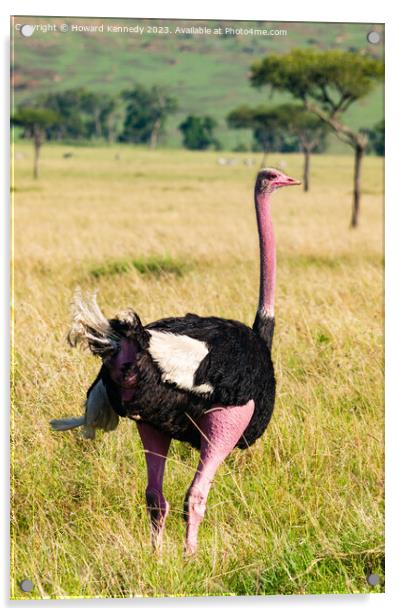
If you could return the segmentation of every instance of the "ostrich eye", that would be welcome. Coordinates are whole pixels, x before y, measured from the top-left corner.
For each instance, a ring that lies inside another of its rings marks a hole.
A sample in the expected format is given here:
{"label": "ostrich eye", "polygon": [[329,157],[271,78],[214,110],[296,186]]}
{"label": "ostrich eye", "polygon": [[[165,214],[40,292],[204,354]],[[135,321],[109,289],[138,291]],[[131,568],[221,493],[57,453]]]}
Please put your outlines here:
{"label": "ostrich eye", "polygon": [[268,172],[266,175],[266,179],[269,180],[269,181],[277,178],[277,174],[272,172]]}

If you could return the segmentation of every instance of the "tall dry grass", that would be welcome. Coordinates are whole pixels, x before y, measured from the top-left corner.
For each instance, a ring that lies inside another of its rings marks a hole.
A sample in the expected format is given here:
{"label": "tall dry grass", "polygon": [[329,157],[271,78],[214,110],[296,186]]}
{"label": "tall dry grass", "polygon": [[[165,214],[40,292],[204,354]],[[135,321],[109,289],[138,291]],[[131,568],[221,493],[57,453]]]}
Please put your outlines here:
{"label": "tall dry grass", "polygon": [[[48,419],[79,413],[89,383],[99,367],[95,359],[66,345],[70,301],[74,288],[98,289],[100,303],[110,317],[121,307],[133,306],[145,322],[165,316],[193,311],[203,315],[215,314],[253,323],[258,288],[258,249],[251,190],[256,169],[244,166],[242,153],[234,167],[219,167],[216,154],[117,148],[104,149],[43,147],[40,181],[31,180],[31,147],[16,145],[14,192],[15,224],[15,316],[12,490],[13,495],[12,598],[27,598],[17,585],[21,579],[32,579],[35,589],[27,597],[110,597],[178,595],[328,593],[369,592],[366,574],[381,571],[383,558],[383,334],[382,160],[366,158],[363,174],[364,192],[360,230],[349,232],[352,162],[350,157],[315,156],[309,195],[294,187],[275,194],[273,209],[278,248],[277,325],[273,351],[278,381],[276,409],[267,433],[248,452],[235,451],[217,474],[200,534],[200,550],[196,559],[187,563],[182,556],[184,528],[181,504],[197,464],[197,453],[181,443],[173,443],[167,467],[164,491],[171,505],[161,561],[151,553],[144,496],[146,473],[141,446],[133,422],[121,421],[118,430],[87,443],[76,433],[51,433]],[[302,161],[299,155],[285,155],[287,173],[300,177]],[[75,154],[69,160],[61,157],[66,148]],[[280,158],[273,155],[267,163],[274,166]]]}

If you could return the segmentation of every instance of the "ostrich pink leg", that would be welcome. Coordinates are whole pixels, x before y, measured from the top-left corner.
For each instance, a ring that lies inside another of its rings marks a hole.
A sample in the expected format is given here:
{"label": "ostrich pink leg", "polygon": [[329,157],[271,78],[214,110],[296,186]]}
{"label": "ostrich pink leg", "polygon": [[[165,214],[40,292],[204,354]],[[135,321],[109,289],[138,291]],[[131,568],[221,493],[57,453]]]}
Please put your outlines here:
{"label": "ostrich pink leg", "polygon": [[214,477],[219,466],[236,445],[249,423],[254,411],[254,403],[252,399],[244,406],[216,407],[205,413],[197,423],[201,433],[201,458],[193,481],[186,495],[184,506],[184,515],[187,522],[186,537],[186,554],[190,555],[195,553],[197,546],[197,538],[199,526],[205,514],[207,497]]}
{"label": "ostrich pink leg", "polygon": [[163,533],[166,519],[169,509],[169,505],[163,494],[163,479],[167,454],[171,440],[171,437],[161,432],[151,425],[145,422],[138,421],[137,426],[145,450],[148,478],[148,482],[146,490],[146,502],[151,524],[151,539],[153,548],[159,550],[162,546]]}

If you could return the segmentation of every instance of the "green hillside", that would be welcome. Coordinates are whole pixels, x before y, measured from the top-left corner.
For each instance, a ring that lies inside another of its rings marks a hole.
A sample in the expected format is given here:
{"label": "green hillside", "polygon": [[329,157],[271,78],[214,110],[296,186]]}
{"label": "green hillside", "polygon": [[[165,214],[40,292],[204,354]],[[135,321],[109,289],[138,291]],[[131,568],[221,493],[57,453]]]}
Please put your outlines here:
{"label": "green hillside", "polygon": [[[259,104],[270,100],[273,105],[287,99],[276,93],[272,99],[267,90],[258,91],[250,87],[247,76],[251,63],[272,52],[288,52],[291,48],[310,46],[326,49],[362,50],[379,56],[383,55],[383,45],[373,46],[367,42],[366,33],[374,27],[370,24],[277,23],[247,22],[216,22],[160,20],[130,20],[16,17],[13,24],[43,24],[68,25],[69,32],[35,32],[31,38],[24,38],[12,27],[13,51],[12,56],[15,103],[34,99],[39,93],[62,90],[79,86],[115,94],[137,82],[147,85],[166,84],[179,101],[179,112],[169,119],[164,143],[172,148],[181,144],[181,136],[177,128],[185,116],[191,113],[213,115],[219,123],[217,136],[227,150],[239,143],[250,144],[250,132],[229,130],[226,126],[225,117],[232,108],[240,104]],[[380,86],[365,100],[349,110],[347,120],[352,127],[371,126],[383,117],[383,90]],[[231,26],[238,28],[274,28],[287,30],[287,36],[232,36],[175,34],[175,28],[195,26],[224,27]],[[110,25],[142,25],[145,30],[143,34],[110,33],[105,30]],[[83,32],[71,31],[73,26],[98,26],[104,24],[104,32]],[[169,26],[170,34],[148,34],[146,28],[150,26]],[[334,137],[331,146],[338,151],[344,148]]]}

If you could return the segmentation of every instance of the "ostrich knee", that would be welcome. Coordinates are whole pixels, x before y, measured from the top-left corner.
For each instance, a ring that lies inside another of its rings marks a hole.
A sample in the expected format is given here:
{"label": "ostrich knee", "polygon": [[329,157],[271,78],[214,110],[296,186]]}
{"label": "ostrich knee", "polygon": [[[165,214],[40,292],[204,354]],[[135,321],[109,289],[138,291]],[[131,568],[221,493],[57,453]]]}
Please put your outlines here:
{"label": "ostrich knee", "polygon": [[184,503],[184,519],[187,521],[191,520],[192,522],[196,522],[200,523],[204,517],[206,508],[206,504],[207,496],[206,490],[203,491],[197,487],[193,485],[187,492]]}

